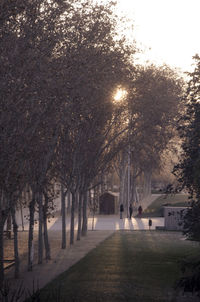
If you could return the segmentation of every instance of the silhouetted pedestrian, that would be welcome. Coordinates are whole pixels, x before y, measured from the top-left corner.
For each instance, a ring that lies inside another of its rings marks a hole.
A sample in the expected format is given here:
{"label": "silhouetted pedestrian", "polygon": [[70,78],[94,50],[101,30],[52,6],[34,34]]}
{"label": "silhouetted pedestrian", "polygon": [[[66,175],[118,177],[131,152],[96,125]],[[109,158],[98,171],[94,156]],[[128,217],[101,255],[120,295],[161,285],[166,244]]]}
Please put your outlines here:
{"label": "silhouetted pedestrian", "polygon": [[120,204],[120,219],[124,218],[123,217],[123,214],[124,208],[123,204]]}
{"label": "silhouetted pedestrian", "polygon": [[130,203],[129,210],[129,215],[130,219],[131,219],[133,211],[132,203],[131,205]]}
{"label": "silhouetted pedestrian", "polygon": [[142,215],[142,211],[143,211],[141,204],[138,208],[138,213],[140,217]]}
{"label": "silhouetted pedestrian", "polygon": [[152,220],[150,218],[148,223],[149,225],[149,231],[152,225]]}

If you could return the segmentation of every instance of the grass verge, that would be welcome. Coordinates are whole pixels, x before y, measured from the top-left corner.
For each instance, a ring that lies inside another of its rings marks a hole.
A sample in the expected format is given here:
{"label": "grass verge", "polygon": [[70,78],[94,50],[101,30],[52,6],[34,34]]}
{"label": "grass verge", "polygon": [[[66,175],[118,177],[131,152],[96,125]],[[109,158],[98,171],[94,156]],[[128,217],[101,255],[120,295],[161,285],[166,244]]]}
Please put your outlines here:
{"label": "grass verge", "polygon": [[[199,244],[183,240],[181,233],[175,232],[139,231],[118,231],[106,240],[75,265],[47,285],[41,292],[41,301],[55,301],[98,302],[102,301],[107,302],[121,302],[125,301],[144,302],[150,302],[157,301],[164,302],[173,301],[176,294],[173,288],[175,282],[180,276],[180,263],[186,256],[195,257],[199,255],[200,249]],[[55,293],[59,296],[59,300],[56,298]]]}

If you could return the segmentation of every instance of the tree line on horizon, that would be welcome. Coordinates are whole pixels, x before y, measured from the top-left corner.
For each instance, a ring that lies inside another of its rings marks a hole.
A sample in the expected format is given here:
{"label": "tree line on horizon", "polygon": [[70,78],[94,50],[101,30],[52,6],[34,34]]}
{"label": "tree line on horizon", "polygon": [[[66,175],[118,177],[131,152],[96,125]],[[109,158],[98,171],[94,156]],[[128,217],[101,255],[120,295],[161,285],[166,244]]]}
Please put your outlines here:
{"label": "tree line on horizon", "polygon": [[[185,83],[175,70],[166,65],[160,66],[151,65],[144,67],[135,63],[134,56],[137,51],[136,44],[129,45],[124,37],[117,34],[117,18],[113,12],[113,4],[95,4],[91,1],[35,0],[22,1],[1,1],[0,22],[0,102],[1,106],[0,121],[0,259],[4,259],[4,230],[6,221],[11,214],[14,234],[15,277],[19,277],[20,260],[18,253],[18,228],[15,216],[19,201],[26,192],[30,192],[26,205],[29,210],[28,270],[32,270],[31,250],[34,238],[34,215],[38,211],[38,264],[42,263],[45,254],[46,259],[50,259],[50,244],[48,239],[47,222],[55,194],[55,183],[60,185],[62,216],[62,248],[66,248],[66,197],[69,191],[72,195],[70,214],[70,244],[74,243],[74,222],[77,209],[78,224],[77,241],[87,234],[88,191],[101,185],[103,175],[115,167],[120,178],[120,203],[126,198],[128,157],[131,165],[130,181],[131,185],[131,199],[135,198],[137,180],[143,174],[145,194],[148,195],[153,171],[161,167],[163,153],[168,149],[174,148],[179,138],[176,128],[181,114],[185,109],[185,101],[182,97]],[[121,88],[128,93],[120,102],[114,102],[114,92]],[[0,261],[0,284],[4,279],[3,261]]]}

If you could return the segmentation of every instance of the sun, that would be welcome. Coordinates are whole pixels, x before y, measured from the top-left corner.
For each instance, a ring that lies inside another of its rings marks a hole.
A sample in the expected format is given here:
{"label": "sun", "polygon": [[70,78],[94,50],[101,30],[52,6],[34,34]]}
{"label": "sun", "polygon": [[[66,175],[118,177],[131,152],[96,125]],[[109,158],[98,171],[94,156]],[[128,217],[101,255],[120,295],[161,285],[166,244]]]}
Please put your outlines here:
{"label": "sun", "polygon": [[122,88],[118,88],[114,95],[114,101],[117,102],[121,101],[122,100],[126,97],[127,93],[127,91],[126,90]]}

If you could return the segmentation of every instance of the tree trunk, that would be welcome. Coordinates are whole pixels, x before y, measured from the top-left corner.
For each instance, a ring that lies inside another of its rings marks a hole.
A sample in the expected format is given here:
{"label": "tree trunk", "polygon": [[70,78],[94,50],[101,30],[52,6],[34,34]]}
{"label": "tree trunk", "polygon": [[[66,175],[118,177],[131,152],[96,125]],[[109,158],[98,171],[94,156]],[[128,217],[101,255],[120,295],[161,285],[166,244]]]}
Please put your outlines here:
{"label": "tree trunk", "polygon": [[144,171],[144,185],[143,194],[144,198],[146,198],[151,195],[151,183],[152,171],[150,167],[149,169]]}
{"label": "tree trunk", "polygon": [[81,230],[82,214],[82,209],[83,193],[81,192],[79,192],[78,197],[78,227],[77,236],[77,240],[80,240],[81,238]]}
{"label": "tree trunk", "polygon": [[120,182],[119,195],[119,204],[123,204],[125,205],[126,198],[125,195],[125,184],[126,178],[127,162],[127,156],[126,152],[123,152],[122,155],[121,162],[120,160],[119,173]]}
{"label": "tree trunk", "polygon": [[7,219],[7,227],[6,232],[7,230],[7,238],[10,239],[11,239],[11,232],[12,226],[11,217],[11,213],[9,212]]}
{"label": "tree trunk", "polygon": [[42,264],[43,260],[43,211],[42,198],[42,194],[40,193],[38,193],[38,201],[39,217],[39,222],[38,239],[38,264]]}
{"label": "tree trunk", "polygon": [[86,236],[87,234],[87,209],[88,197],[88,193],[86,190],[83,195],[83,215],[82,230],[82,236]]}
{"label": "tree trunk", "polygon": [[48,196],[45,195],[45,202],[43,208],[43,216],[44,232],[44,238],[45,252],[45,256],[46,260],[50,260],[51,259],[50,246],[48,236],[47,219],[48,202]]}
{"label": "tree trunk", "polygon": [[14,250],[15,266],[15,278],[19,278],[19,269],[20,265],[18,249],[18,226],[16,222],[15,212],[15,208],[16,207],[12,206],[11,211],[13,227],[14,237]]}
{"label": "tree trunk", "polygon": [[119,182],[120,180],[119,187],[119,205],[122,204],[123,204],[123,183],[124,183],[123,179],[123,175],[121,174],[120,173],[120,177]]}
{"label": "tree trunk", "polygon": [[100,194],[103,194],[104,192],[104,191],[103,188],[104,190],[103,183],[104,179],[103,181],[103,175],[99,176],[101,177],[100,182]]}
{"label": "tree trunk", "polygon": [[0,288],[3,283],[4,279],[4,265],[3,261],[4,257],[4,240],[3,235],[5,220],[3,217],[3,213],[2,212],[4,211],[1,211],[0,216]]}
{"label": "tree trunk", "polygon": [[66,249],[66,201],[65,203],[66,192],[64,192],[64,188],[62,183],[61,186],[61,207],[62,223],[62,249]]}
{"label": "tree trunk", "polygon": [[4,228],[7,217],[8,217],[9,209],[7,199],[6,201],[4,194],[2,189],[0,199],[0,289],[4,281],[4,244]]}
{"label": "tree trunk", "polygon": [[135,205],[139,203],[139,201],[137,191],[136,181],[134,178],[132,181],[132,185],[131,183],[132,187],[131,189],[132,193],[132,201],[134,205],[135,203]]}
{"label": "tree trunk", "polygon": [[128,216],[128,170],[126,166],[126,169],[124,178],[123,182],[124,180],[123,187],[123,200],[124,208],[124,212],[123,212],[125,217]]}
{"label": "tree trunk", "polygon": [[35,197],[34,195],[30,203],[29,208],[30,217],[29,226],[29,230],[28,247],[28,271],[32,271],[33,261],[33,240],[34,222],[35,204],[36,202]]}
{"label": "tree trunk", "polygon": [[95,215],[95,211],[93,207],[92,214],[92,232],[94,229],[94,223]]}
{"label": "tree trunk", "polygon": [[70,234],[70,244],[71,246],[74,242],[74,222],[75,206],[76,198],[76,194],[73,190],[72,194],[72,198],[71,211],[71,219]]}
{"label": "tree trunk", "polygon": [[137,170],[135,166],[135,165],[132,166],[131,181],[131,200],[134,205],[137,205],[139,203],[139,199],[137,191],[137,178],[139,175],[137,177]]}
{"label": "tree trunk", "polygon": [[23,213],[22,202],[20,198],[20,209],[21,219],[22,227],[22,231],[24,231],[24,224]]}
{"label": "tree trunk", "polygon": [[70,191],[68,191],[67,196],[67,213],[70,213],[71,209],[71,195]]}

